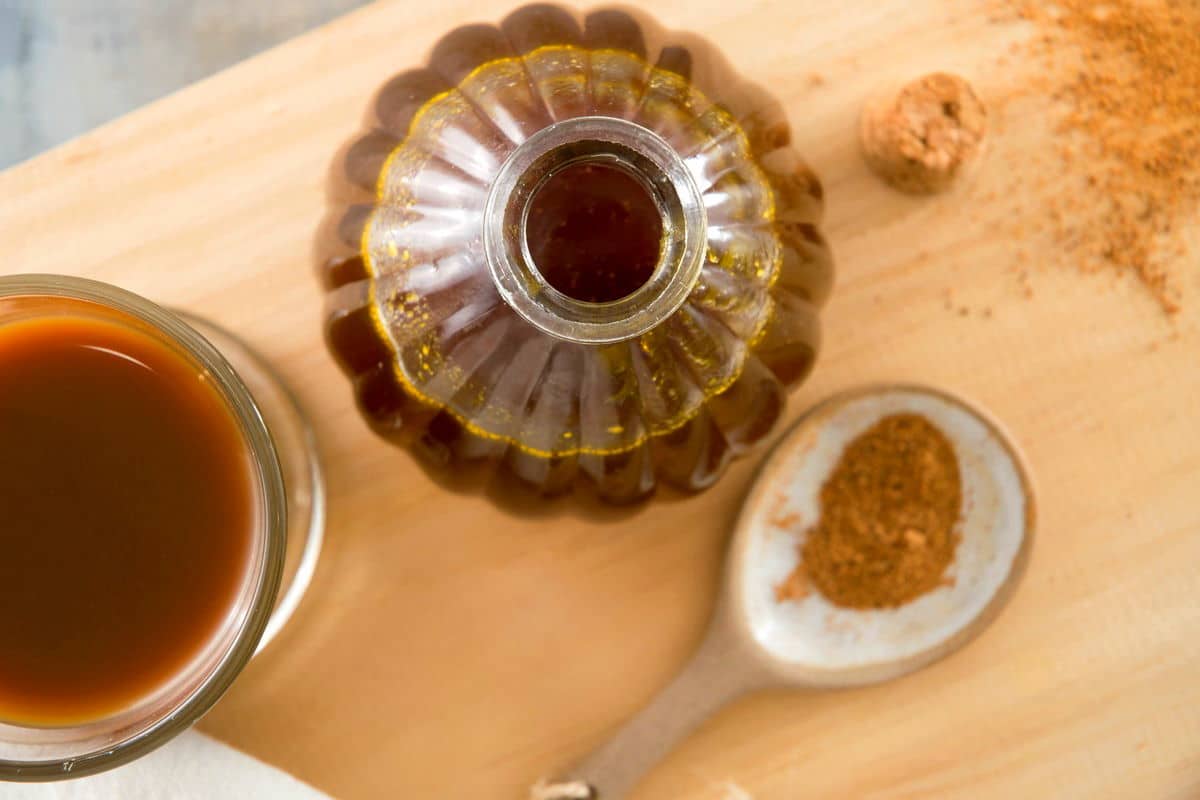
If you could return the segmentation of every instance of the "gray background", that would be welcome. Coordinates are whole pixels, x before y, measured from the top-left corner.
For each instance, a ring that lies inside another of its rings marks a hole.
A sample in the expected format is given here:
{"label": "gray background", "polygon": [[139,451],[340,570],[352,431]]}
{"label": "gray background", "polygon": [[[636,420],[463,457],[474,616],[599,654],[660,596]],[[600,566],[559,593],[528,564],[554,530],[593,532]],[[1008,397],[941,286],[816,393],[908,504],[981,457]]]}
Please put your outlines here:
{"label": "gray background", "polygon": [[0,0],[0,168],[10,166],[146,103],[364,4],[364,0],[35,0]]}

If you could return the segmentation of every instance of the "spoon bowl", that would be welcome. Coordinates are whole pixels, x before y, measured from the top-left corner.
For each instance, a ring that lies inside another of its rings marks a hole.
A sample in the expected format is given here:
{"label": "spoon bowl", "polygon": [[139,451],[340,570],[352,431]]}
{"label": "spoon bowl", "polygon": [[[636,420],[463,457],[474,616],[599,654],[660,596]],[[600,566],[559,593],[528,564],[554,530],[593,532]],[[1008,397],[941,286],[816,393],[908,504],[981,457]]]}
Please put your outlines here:
{"label": "spoon bowl", "polygon": [[[888,680],[919,668],[957,649],[986,626],[1008,599],[1028,559],[1035,514],[1028,474],[1021,457],[997,423],[959,399],[942,392],[911,386],[886,386],[854,390],[831,398],[811,410],[783,437],[762,468],[737,523],[727,573],[727,599],[733,606],[732,621],[783,681],[813,687],[846,687]],[[848,443],[888,415],[916,413],[931,421],[950,441],[958,457],[963,493],[963,509],[959,526],[960,540],[942,586],[898,608],[862,610],[837,607],[813,589],[801,598],[780,602],[775,592],[797,565],[806,532],[820,519],[819,493]]]}

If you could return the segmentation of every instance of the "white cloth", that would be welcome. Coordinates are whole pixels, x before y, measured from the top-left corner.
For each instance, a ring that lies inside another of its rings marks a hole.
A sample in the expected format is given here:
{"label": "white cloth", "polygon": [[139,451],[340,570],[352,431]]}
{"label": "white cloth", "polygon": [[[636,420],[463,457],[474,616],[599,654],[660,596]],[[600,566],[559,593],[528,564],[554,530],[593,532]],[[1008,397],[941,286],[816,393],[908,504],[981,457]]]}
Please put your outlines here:
{"label": "white cloth", "polygon": [[0,797],[4,800],[244,800],[330,800],[327,796],[288,774],[195,731],[187,731],[148,755],[131,763],[94,776],[42,784],[8,784],[0,782]]}

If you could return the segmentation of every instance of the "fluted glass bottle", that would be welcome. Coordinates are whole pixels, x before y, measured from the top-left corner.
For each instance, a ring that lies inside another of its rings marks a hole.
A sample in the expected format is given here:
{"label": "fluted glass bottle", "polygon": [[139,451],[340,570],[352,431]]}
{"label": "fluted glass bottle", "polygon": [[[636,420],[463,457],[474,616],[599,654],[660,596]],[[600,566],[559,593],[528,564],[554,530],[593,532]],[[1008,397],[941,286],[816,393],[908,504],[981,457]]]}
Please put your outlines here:
{"label": "fluted glass bottle", "polygon": [[341,165],[345,187],[335,201],[323,272],[329,288],[327,334],[332,350],[353,381],[360,407],[375,431],[458,473],[511,478],[545,496],[584,486],[611,503],[646,498],[661,480],[688,491],[708,487],[730,461],[769,432],[785,406],[786,391],[810,372],[818,345],[817,313],[831,286],[832,259],[817,226],[822,208],[820,183],[789,145],[788,125],[779,105],[732,73],[711,47],[616,10],[577,15],[548,5],[515,11],[498,26],[469,26],[450,33],[435,47],[427,66],[395,77],[377,94],[372,127],[347,147]]}

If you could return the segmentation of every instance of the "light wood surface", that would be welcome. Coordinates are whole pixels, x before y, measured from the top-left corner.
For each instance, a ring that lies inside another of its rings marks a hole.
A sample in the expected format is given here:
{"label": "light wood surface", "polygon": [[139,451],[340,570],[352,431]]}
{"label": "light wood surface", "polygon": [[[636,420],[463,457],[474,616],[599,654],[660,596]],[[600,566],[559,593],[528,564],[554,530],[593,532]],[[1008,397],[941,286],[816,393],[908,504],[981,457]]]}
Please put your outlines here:
{"label": "light wood surface", "polygon": [[[877,688],[821,693],[784,691],[753,695],[717,715],[671,755],[634,795],[645,800],[718,800],[732,781],[758,798],[1193,798],[1200,795],[1200,440],[1197,285],[1175,333],[1137,288],[1063,272],[1034,272],[1034,298],[1025,298],[1011,270],[1016,244],[1001,223],[1037,207],[1033,198],[1010,186],[1023,148],[1045,146],[1048,135],[1035,103],[1007,103],[991,152],[970,186],[946,198],[918,201],[895,195],[867,174],[855,149],[855,117],[863,98],[886,78],[935,69],[960,70],[997,109],[1021,72],[998,61],[1023,29],[995,23],[971,0],[731,2],[668,0],[655,10],[662,22],[720,40],[731,62],[778,94],[791,113],[797,143],[824,181],[828,197],[827,231],[838,258],[838,285],[824,316],[825,344],[814,378],[792,397],[791,415],[842,387],[887,380],[926,382],[962,394],[996,414],[1026,450],[1038,490],[1040,534],[1025,582],[997,622],[966,649],[920,673]],[[356,130],[371,93],[391,74],[417,63],[439,34],[469,19],[497,19],[507,8],[465,1],[372,6],[0,175],[0,270],[81,273],[208,315],[244,335],[273,359],[312,413],[325,452],[330,488],[329,548],[298,617],[202,724],[204,730],[344,798],[519,798],[536,777],[555,774],[588,751],[665,684],[697,644],[712,610],[728,533],[761,451],[738,464],[715,489],[695,498],[660,500],[625,516],[592,520],[572,511],[520,518],[477,497],[445,495],[404,454],[372,438],[321,341],[321,294],[309,259],[331,157]],[[975,312],[964,317],[945,307],[945,290]]]}

